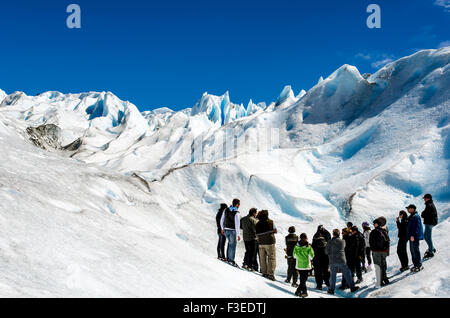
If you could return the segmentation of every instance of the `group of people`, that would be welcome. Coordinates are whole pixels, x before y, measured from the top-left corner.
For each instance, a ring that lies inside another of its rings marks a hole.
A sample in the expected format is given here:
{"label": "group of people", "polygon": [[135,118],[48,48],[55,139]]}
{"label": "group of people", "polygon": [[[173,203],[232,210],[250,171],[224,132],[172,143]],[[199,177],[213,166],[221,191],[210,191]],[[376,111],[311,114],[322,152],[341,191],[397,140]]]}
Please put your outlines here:
{"label": "group of people", "polygon": [[[372,270],[372,263],[374,264],[377,289],[390,283],[386,273],[387,267],[386,259],[389,255],[390,241],[386,217],[379,217],[373,221],[373,230],[368,222],[362,223],[362,232],[350,222],[342,231],[334,229],[331,234],[320,224],[310,244],[306,232],[297,236],[295,226],[288,228],[289,233],[285,238],[285,249],[288,268],[286,282],[297,288],[295,295],[302,297],[308,297],[306,283],[308,278],[314,272],[317,290],[322,290],[325,284],[328,288],[328,294],[335,294],[336,278],[338,272],[342,273],[342,283],[339,289],[349,289],[353,293],[359,289],[358,285],[363,281],[363,272],[367,273]],[[236,245],[241,239],[240,234],[242,229],[245,246],[245,254],[243,262],[243,268],[250,271],[260,271],[265,278],[275,281],[276,258],[275,237],[278,231],[267,210],[258,211],[254,208],[250,209],[248,215],[241,218],[239,213],[240,199],[234,199],[232,205],[221,204],[216,217],[219,239],[217,250],[219,259],[237,267],[235,260]],[[416,206],[410,205],[406,208],[409,214],[401,210],[396,220],[398,231],[398,241],[397,252],[401,265],[400,271],[410,270],[415,273],[423,270],[422,261],[420,254],[420,241],[425,239],[428,245],[424,259],[434,257],[436,250],[433,245],[432,230],[438,223],[437,211],[430,194],[426,194],[423,198],[425,202],[425,209],[419,217]],[[413,265],[410,269],[407,249],[409,241]],[[225,255],[225,244],[228,240],[227,252]],[[425,230],[424,232],[421,217],[424,219]]]}

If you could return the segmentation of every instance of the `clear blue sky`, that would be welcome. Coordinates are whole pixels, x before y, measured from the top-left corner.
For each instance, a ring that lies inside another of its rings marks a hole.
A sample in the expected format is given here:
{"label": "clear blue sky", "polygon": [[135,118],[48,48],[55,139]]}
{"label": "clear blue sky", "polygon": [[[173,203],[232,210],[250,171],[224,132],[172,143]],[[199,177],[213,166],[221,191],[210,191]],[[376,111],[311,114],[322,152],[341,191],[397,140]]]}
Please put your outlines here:
{"label": "clear blue sky", "polygon": [[[284,85],[292,85],[296,93],[311,88],[321,75],[325,77],[341,65],[347,63],[357,66],[361,72],[372,72],[384,62],[410,54],[420,49],[450,45],[450,0],[323,0],[319,1],[289,0],[225,0],[166,0],[154,1],[132,0],[53,0],[4,0],[0,5],[1,64],[0,69],[0,87],[8,93],[19,90],[31,95],[50,90],[65,92],[111,91],[122,99],[131,101],[142,110],[165,106],[180,109],[193,106],[204,91],[219,95],[229,90],[232,101],[246,104],[251,97],[255,102],[275,100]],[[82,27],[79,31],[66,28],[66,7],[72,3],[80,4],[82,12]],[[366,7],[371,3],[380,4],[382,11],[382,28],[377,30],[366,28]]]}

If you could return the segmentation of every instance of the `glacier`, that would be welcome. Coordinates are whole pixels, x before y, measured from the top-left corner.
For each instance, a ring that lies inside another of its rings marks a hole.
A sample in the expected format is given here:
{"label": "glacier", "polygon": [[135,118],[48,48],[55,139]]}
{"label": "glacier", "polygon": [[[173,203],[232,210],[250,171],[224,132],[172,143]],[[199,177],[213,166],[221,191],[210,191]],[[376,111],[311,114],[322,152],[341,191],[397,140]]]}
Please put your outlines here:
{"label": "glacier", "polygon": [[[344,65],[309,89],[295,94],[291,86],[285,86],[275,101],[255,103],[251,99],[247,105],[232,103],[229,91],[220,96],[204,93],[193,107],[179,111],[163,108],[141,112],[132,103],[122,100],[109,91],[66,94],[50,91],[31,97],[20,91],[8,95],[0,89],[0,144],[2,151],[0,166],[0,222],[4,225],[0,239],[0,296],[71,297],[292,297],[294,290],[280,282],[268,285],[266,281],[218,262],[215,258],[215,213],[220,203],[240,197],[244,216],[251,207],[268,209],[279,230],[277,246],[277,279],[282,282],[286,271],[283,238],[291,224],[311,237],[320,223],[330,230],[343,227],[348,220],[357,225],[383,215],[388,219],[392,243],[388,272],[394,275],[400,266],[395,253],[396,235],[395,216],[411,202],[422,208],[422,194],[433,193],[441,222],[434,230],[434,239],[438,254],[416,276],[398,275],[395,283],[380,290],[373,290],[374,278],[370,273],[365,276],[364,288],[351,297],[450,297],[450,271],[447,265],[450,256],[446,250],[450,210],[450,47],[435,50],[423,50],[388,64],[375,73],[361,75],[356,66]],[[237,260],[243,257],[243,243],[238,243]],[[333,297],[312,290],[310,297]],[[338,292],[336,297],[350,297],[346,292]]]}

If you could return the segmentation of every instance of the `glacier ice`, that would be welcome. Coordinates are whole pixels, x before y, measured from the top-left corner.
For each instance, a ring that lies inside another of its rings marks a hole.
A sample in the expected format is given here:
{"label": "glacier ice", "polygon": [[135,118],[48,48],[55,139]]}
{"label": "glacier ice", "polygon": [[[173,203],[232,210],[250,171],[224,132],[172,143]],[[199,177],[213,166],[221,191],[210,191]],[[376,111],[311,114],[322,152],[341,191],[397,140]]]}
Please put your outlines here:
{"label": "glacier ice", "polygon": [[[48,92],[33,97],[19,91],[4,97],[0,105],[0,144],[2,151],[0,166],[0,218],[9,224],[0,242],[3,259],[2,272],[12,279],[0,280],[0,294],[7,296],[148,296],[285,297],[286,293],[219,264],[211,257],[215,249],[214,214],[218,204],[240,196],[244,211],[251,207],[268,208],[282,236],[293,223],[311,236],[320,222],[330,229],[342,227],[348,219],[358,225],[382,214],[387,217],[395,248],[396,227],[395,220],[398,210],[410,203],[420,206],[423,192],[434,193],[442,221],[434,231],[437,243],[448,243],[450,207],[449,182],[450,159],[449,142],[450,94],[449,47],[438,50],[425,50],[391,63],[372,75],[361,75],[354,66],[344,65],[306,92],[302,91],[296,96],[288,85],[276,100],[268,104],[249,102],[247,107],[232,102],[228,92],[221,96],[205,93],[193,108],[180,111],[162,108],[140,113],[136,106],[107,92],[91,92],[76,94]],[[425,275],[433,271],[441,273],[423,281],[407,277],[383,290],[382,296],[397,297],[448,295],[448,255],[427,263]],[[60,128],[59,145],[75,145],[68,151],[47,152],[33,146],[25,132],[44,125]],[[282,244],[277,242],[278,275],[285,271]],[[276,144],[264,144],[276,129]],[[393,256],[388,261],[392,272],[399,265]],[[187,268],[192,268],[192,275],[172,275]],[[370,288],[373,278],[369,275],[363,284]],[[368,292],[357,296],[378,296],[377,292]],[[181,284],[192,286],[189,290],[175,288]],[[238,289],[232,282],[235,278],[242,282]],[[238,244],[238,257],[242,256],[243,248]],[[166,246],[181,246],[175,251]],[[429,290],[430,280],[435,289]]]}

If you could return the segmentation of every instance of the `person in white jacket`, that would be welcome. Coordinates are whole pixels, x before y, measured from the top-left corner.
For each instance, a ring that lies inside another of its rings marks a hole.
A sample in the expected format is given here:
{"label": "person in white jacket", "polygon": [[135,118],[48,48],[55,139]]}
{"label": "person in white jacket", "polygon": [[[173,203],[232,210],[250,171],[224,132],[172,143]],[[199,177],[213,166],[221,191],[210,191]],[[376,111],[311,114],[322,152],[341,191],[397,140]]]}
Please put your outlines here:
{"label": "person in white jacket", "polygon": [[240,214],[238,210],[240,206],[240,199],[234,199],[232,205],[223,212],[220,222],[222,233],[228,241],[227,252],[227,260],[229,264],[235,267],[239,267],[235,262],[235,257],[236,247],[237,241],[240,241]]}
{"label": "person in white jacket", "polygon": [[[365,247],[366,245],[365,252],[365,258],[362,259],[362,270],[367,273],[371,271],[372,269],[372,260],[369,239],[371,231],[370,224],[367,222],[363,222],[362,225],[363,230],[363,234],[365,241]],[[366,260],[367,258],[368,265],[366,268]]]}

